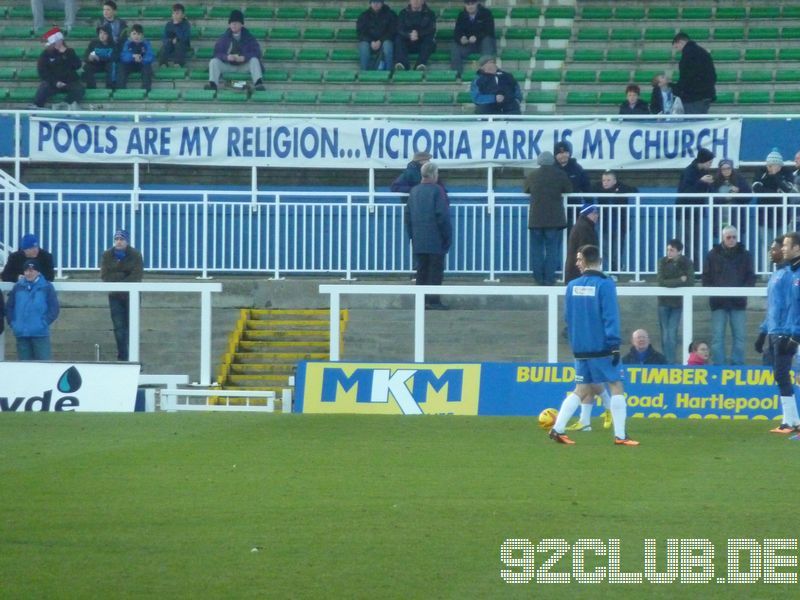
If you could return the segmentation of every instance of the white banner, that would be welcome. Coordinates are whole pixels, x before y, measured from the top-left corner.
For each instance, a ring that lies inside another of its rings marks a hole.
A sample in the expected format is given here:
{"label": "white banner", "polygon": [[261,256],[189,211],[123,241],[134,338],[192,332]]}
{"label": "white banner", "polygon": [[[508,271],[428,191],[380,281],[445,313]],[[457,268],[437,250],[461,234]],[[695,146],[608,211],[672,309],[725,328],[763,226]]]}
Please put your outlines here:
{"label": "white banner", "polygon": [[450,169],[496,166],[533,166],[539,153],[552,150],[557,141],[567,141],[573,146],[573,156],[587,169],[673,169],[686,167],[701,146],[710,150],[719,158],[728,157],[738,161],[742,126],[741,119],[719,120],[630,120],[496,121],[422,121],[399,118],[352,120],[318,117],[306,119],[275,116],[259,116],[236,118],[187,118],[143,121],[60,119],[32,116],[29,131],[30,156],[33,160],[75,162],[91,161],[128,163],[137,162],[271,167],[348,168],[403,168],[416,151],[429,151],[440,166]]}
{"label": "white banner", "polygon": [[0,412],[134,412],[140,365],[135,363],[104,364],[94,363],[16,362],[1,362],[0,367]]}

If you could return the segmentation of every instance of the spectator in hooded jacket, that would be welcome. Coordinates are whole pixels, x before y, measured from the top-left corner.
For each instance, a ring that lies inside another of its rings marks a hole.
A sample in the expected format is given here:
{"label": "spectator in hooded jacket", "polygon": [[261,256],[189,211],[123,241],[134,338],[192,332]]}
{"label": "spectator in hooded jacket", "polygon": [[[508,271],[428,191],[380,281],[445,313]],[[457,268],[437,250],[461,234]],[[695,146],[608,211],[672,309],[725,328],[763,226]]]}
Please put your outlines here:
{"label": "spectator in hooded jacket", "polygon": [[6,309],[8,323],[15,334],[18,360],[50,360],[52,356],[49,327],[57,319],[59,312],[59,304],[53,285],[40,274],[37,260],[31,259],[24,262],[24,277],[19,279],[9,294]]}
{"label": "spectator in hooded jacket", "polygon": [[236,9],[231,11],[228,22],[229,27],[216,42],[214,49],[214,56],[209,62],[209,81],[204,88],[208,90],[217,90],[221,76],[229,72],[249,72],[255,90],[261,91],[265,89],[262,81],[261,48],[255,37],[244,27],[244,15],[241,10]]}
{"label": "spectator in hooded jacket", "polygon": [[106,88],[113,89],[115,85],[117,69],[117,48],[113,41],[109,25],[97,26],[97,38],[91,41],[86,49],[84,57],[83,78],[88,90],[97,88],[96,77],[97,73],[104,73]]}
{"label": "spectator in hooded jacket", "polygon": [[[738,240],[738,232],[735,227],[727,226],[722,231],[722,240],[709,251],[705,260],[702,278],[703,285],[707,287],[752,287],[755,283],[755,276],[753,258],[751,254]],[[716,364],[743,365],[746,322],[747,297],[710,297],[709,302],[712,315],[712,353]],[[726,354],[725,330],[729,323],[733,340],[730,354]]]}
{"label": "spectator in hooded jacket", "polygon": [[[553,153],[555,157],[557,166],[566,172],[572,184],[574,193],[585,192],[587,193],[591,191],[591,183],[587,173],[572,155],[572,147],[570,142],[562,141],[555,144]],[[569,203],[576,204],[581,204],[584,200],[577,197],[569,198]]]}
{"label": "spectator in hooded jacket", "polygon": [[637,115],[648,114],[650,113],[648,105],[640,98],[641,92],[640,87],[635,84],[631,84],[626,87],[626,100],[620,105],[619,112],[620,115]]}
{"label": "spectator in hooded jacket", "polygon": [[85,89],[81,83],[78,73],[82,62],[73,49],[66,46],[63,34],[59,28],[53,28],[44,34],[43,39],[46,45],[37,62],[37,70],[41,82],[36,92],[33,102],[37,108],[43,107],[49,98],[59,93],[65,93],[70,110],[78,110],[80,102],[85,94]]}
{"label": "spectator in hooded jacket", "polygon": [[454,31],[454,42],[451,52],[450,68],[460,77],[463,70],[463,61],[471,54],[479,54],[485,56],[494,56],[496,52],[496,46],[494,18],[490,10],[486,8],[476,0],[464,0],[464,10],[460,12],[456,20]]}
{"label": "spectator in hooded jacket", "polygon": [[155,57],[151,43],[144,38],[143,26],[136,24],[131,27],[128,39],[124,44],[120,56],[120,75],[118,85],[123,90],[127,87],[127,81],[131,73],[140,73],[142,80],[142,88],[148,91],[152,88],[153,64]]}
{"label": "spectator in hooded jacket", "polygon": [[22,236],[17,250],[9,254],[0,279],[7,282],[15,282],[22,278],[24,273],[24,265],[27,261],[32,259],[37,261],[39,272],[49,281],[53,281],[55,276],[54,261],[51,253],[40,247],[38,238],[35,234],[29,233]]}
{"label": "spectator in hooded jacket", "polygon": [[710,105],[716,98],[715,86],[716,82],[716,73],[713,60],[709,52],[690,39],[688,35],[682,32],[673,37],[672,48],[681,53],[679,64],[679,79],[675,86],[675,90],[682,101],[685,114],[704,114],[708,113]]}
{"label": "spectator in hooded jacket", "polygon": [[172,6],[172,14],[171,18],[165,25],[162,37],[162,43],[158,58],[159,65],[163,66],[172,63],[176,64],[182,67],[186,65],[186,58],[191,46],[191,25],[185,16],[185,7],[182,3],[177,3]]}
{"label": "spectator in hooded jacket", "polygon": [[436,50],[436,15],[423,0],[409,0],[408,6],[401,11],[398,18],[397,36],[395,43],[395,70],[404,70],[410,68],[408,54],[417,52],[418,58],[415,66],[415,70],[426,70],[431,54]]}
{"label": "spectator in hooded jacket", "polygon": [[394,42],[397,30],[397,14],[382,0],[370,0],[369,8],[360,15],[357,21],[356,28],[358,39],[360,70],[391,70],[394,65]]}
{"label": "spectator in hooded jacket", "polygon": [[498,69],[494,56],[483,56],[479,61],[479,69],[471,85],[470,93],[475,104],[475,113],[480,114],[520,114],[520,103],[522,99],[522,95],[520,87],[512,74]]}

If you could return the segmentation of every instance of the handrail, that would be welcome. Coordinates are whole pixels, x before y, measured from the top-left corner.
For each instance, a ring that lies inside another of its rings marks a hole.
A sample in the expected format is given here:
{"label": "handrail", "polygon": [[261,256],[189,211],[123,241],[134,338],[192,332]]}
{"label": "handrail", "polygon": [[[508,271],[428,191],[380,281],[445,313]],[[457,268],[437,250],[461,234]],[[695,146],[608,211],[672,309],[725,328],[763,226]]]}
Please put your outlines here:
{"label": "handrail", "polygon": [[[134,362],[140,361],[140,294],[145,293],[199,293],[201,297],[200,332],[200,385],[211,385],[211,332],[212,314],[211,293],[218,293],[222,291],[222,284],[218,282],[169,282],[165,281],[125,283],[55,281],[53,284],[57,292],[81,292],[85,293],[96,292],[129,292],[130,299],[129,308],[129,361]],[[9,282],[0,282],[0,291],[12,290],[14,284]]]}
{"label": "handrail", "polygon": [[[547,361],[551,363],[558,362],[558,298],[566,293],[566,286],[503,286],[497,287],[462,285],[431,286],[366,284],[362,285],[334,284],[320,284],[319,293],[330,295],[330,361],[340,361],[340,327],[338,317],[341,307],[341,295],[369,295],[414,296],[414,362],[424,362],[425,332],[425,312],[424,299],[426,294],[453,296],[545,296],[548,301],[548,352]],[[666,288],[658,286],[645,286],[627,287],[621,286],[616,288],[618,296],[629,297],[679,296],[684,298],[682,335],[684,340],[693,340],[693,301],[694,297],[731,296],[766,297],[766,287],[692,287]],[[684,349],[684,363],[689,353]]]}

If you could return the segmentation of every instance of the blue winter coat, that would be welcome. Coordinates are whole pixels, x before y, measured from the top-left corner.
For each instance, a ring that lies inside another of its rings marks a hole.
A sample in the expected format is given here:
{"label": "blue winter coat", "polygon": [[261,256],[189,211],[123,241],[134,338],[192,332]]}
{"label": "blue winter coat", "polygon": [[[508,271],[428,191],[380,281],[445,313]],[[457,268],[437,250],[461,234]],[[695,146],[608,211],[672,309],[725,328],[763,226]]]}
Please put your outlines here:
{"label": "blue winter coat", "polygon": [[565,315],[569,341],[576,358],[589,358],[595,356],[609,355],[611,351],[619,349],[621,341],[619,312],[615,282],[601,272],[587,269],[582,275],[568,283],[565,302],[566,306]]}
{"label": "blue winter coat", "polygon": [[421,183],[412,189],[404,211],[405,223],[412,242],[413,254],[446,254],[451,244],[452,230],[449,209],[445,194],[441,186],[435,183]]}
{"label": "blue winter coat", "polygon": [[782,263],[770,276],[767,287],[767,310],[765,318],[760,327],[760,332],[772,334],[784,334],[788,333],[787,324],[787,318],[790,301],[790,292],[792,284],[792,273],[788,263]]}
{"label": "blue winter coat", "polygon": [[49,325],[55,321],[59,313],[59,304],[53,285],[40,275],[32,283],[24,278],[18,281],[9,294],[6,309],[8,321],[16,337],[49,337]]}
{"label": "blue winter coat", "polygon": [[133,55],[137,54],[141,55],[141,64],[152,64],[155,58],[155,54],[149,41],[143,40],[140,42],[134,42],[131,40],[127,40],[123,46],[120,56],[121,63],[133,64],[134,60]]}

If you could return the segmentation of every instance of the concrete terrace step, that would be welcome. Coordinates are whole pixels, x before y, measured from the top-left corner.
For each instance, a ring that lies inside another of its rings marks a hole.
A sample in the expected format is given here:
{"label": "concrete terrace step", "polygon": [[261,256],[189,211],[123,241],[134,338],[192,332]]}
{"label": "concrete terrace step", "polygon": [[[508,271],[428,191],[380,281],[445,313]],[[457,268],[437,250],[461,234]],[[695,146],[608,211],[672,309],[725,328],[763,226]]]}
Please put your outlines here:
{"label": "concrete terrace step", "polygon": [[266,361],[283,360],[295,363],[304,360],[328,360],[329,354],[327,351],[323,352],[274,351],[253,351],[255,352],[235,353],[233,359],[233,363],[238,364],[244,364],[263,363]]}
{"label": "concrete terrace step", "polygon": [[234,363],[231,366],[231,372],[236,375],[244,375],[287,376],[293,374],[296,366],[292,363],[249,364],[251,363],[244,364]]}
{"label": "concrete terrace step", "polygon": [[287,342],[311,345],[315,343],[328,343],[330,338],[329,331],[279,330],[252,330],[246,329],[243,333],[242,341],[258,341],[265,342],[272,341]]}
{"label": "concrete terrace step", "polygon": [[300,350],[316,350],[319,352],[328,351],[329,341],[316,341],[312,342],[298,341],[281,340],[279,341],[241,341],[239,345],[240,349],[249,352],[259,353],[264,352],[296,352]]}
{"label": "concrete terrace step", "polygon": [[328,321],[329,317],[329,309],[325,308],[319,309],[252,309],[250,312],[250,319],[255,320],[265,320],[270,319],[284,321],[290,321],[300,319],[306,321],[320,320],[321,321]]}
{"label": "concrete terrace step", "polygon": [[251,331],[257,330],[294,331],[327,331],[329,321],[327,318],[324,320],[288,320],[273,319],[253,320],[249,320],[247,324],[247,329]]}

